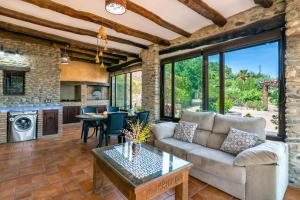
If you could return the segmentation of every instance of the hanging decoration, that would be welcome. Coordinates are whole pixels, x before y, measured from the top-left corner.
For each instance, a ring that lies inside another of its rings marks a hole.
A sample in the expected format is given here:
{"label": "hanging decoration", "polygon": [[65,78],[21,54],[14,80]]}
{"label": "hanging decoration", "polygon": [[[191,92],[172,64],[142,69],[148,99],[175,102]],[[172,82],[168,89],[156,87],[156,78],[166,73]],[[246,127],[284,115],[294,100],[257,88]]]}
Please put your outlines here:
{"label": "hanging decoration", "polygon": [[[108,41],[106,33],[105,27],[101,25],[99,29],[99,31],[97,35],[97,53],[95,58],[95,62],[98,64],[101,63],[100,66],[102,68],[104,68],[104,56],[103,51],[106,51],[107,49]],[[101,57],[101,61],[100,59]]]}
{"label": "hanging decoration", "polygon": [[69,56],[66,50],[67,49],[67,45],[65,45],[65,49],[64,52],[61,57],[61,64],[69,64],[70,62],[71,61]]}
{"label": "hanging decoration", "polygon": [[107,12],[112,13],[110,14],[120,15],[124,14],[126,11],[126,0],[106,0],[105,4],[105,8]]}

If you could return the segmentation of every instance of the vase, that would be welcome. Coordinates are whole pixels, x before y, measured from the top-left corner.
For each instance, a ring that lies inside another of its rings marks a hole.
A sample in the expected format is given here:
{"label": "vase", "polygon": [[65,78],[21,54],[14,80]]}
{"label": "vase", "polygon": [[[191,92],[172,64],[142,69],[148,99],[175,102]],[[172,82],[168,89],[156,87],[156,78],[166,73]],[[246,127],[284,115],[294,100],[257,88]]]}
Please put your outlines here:
{"label": "vase", "polygon": [[140,151],[141,147],[141,143],[132,143],[132,151],[133,155],[137,155]]}

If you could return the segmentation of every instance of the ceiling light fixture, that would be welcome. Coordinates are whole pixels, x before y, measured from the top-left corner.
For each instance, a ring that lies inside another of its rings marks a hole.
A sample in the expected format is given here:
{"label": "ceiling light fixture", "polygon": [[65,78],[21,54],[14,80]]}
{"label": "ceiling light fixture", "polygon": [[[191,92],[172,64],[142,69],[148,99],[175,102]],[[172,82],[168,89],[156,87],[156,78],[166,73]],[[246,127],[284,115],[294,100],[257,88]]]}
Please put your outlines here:
{"label": "ceiling light fixture", "polygon": [[107,12],[112,13],[110,14],[120,15],[124,14],[126,11],[126,0],[106,0],[105,4],[105,8]]}
{"label": "ceiling light fixture", "polygon": [[[105,27],[101,25],[99,29],[99,31],[97,35],[97,51],[95,59],[96,64],[100,64],[100,68],[105,68],[104,63],[104,55],[103,51],[107,51],[108,40],[107,37]],[[100,60],[101,57],[101,62]]]}
{"label": "ceiling light fixture", "polygon": [[61,64],[69,64],[71,60],[70,59],[69,55],[68,55],[66,50],[67,46],[68,45],[65,45],[65,49],[63,54],[62,55],[61,60]]}

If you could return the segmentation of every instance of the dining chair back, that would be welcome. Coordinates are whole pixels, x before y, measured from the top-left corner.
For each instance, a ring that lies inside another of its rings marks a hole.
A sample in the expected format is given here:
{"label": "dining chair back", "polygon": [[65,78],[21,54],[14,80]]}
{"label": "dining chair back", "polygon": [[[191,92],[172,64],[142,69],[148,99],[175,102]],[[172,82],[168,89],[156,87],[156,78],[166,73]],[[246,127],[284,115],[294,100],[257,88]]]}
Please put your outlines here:
{"label": "dining chair back", "polygon": [[[94,128],[94,130],[93,134],[96,134],[97,137],[99,125],[96,120],[92,120],[90,121],[83,121],[81,136],[82,139],[84,132],[85,127],[87,130],[87,132],[90,128]],[[96,107],[88,106],[86,107],[81,108],[81,114],[83,115],[89,113],[97,113],[97,111],[98,111]]]}
{"label": "dining chair back", "polygon": [[[108,137],[111,135],[117,135],[118,137],[122,135],[123,135],[122,130],[125,128],[126,122],[127,113],[123,112],[118,112],[116,113],[109,113],[108,115],[107,122],[106,126],[107,125],[106,129],[104,132],[106,145],[108,145]],[[103,138],[103,134],[100,134],[99,141],[99,145],[97,146],[101,146],[102,144]]]}
{"label": "dining chair back", "polygon": [[97,108],[96,107],[88,106],[87,107],[81,108],[81,114],[92,113],[97,113]]}
{"label": "dining chair back", "polygon": [[110,106],[107,108],[107,112],[116,112],[120,111],[119,107],[111,106]]}
{"label": "dining chair back", "polygon": [[138,112],[137,115],[137,120],[141,123],[142,123],[144,127],[148,122],[148,120],[150,113],[149,111],[144,111],[142,112]]}

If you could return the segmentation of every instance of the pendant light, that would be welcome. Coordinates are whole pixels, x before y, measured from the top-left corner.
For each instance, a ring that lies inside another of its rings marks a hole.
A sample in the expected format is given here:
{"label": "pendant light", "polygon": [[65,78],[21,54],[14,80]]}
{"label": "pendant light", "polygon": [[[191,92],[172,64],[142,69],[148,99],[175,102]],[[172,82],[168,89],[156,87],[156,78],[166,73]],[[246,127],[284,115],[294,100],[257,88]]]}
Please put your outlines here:
{"label": "pendant light", "polygon": [[69,55],[68,55],[66,50],[67,46],[68,45],[65,45],[65,49],[63,54],[62,55],[61,60],[61,64],[69,64],[71,60],[70,59]]}
{"label": "pendant light", "polygon": [[[106,33],[105,27],[101,25],[98,32],[97,37],[97,51],[95,59],[96,64],[100,64],[100,68],[105,68],[104,63],[104,56],[103,51],[105,51],[107,50],[108,40]],[[101,59],[101,65],[100,62],[100,57]],[[101,45],[102,43],[102,47]]]}
{"label": "pendant light", "polygon": [[112,13],[110,14],[120,15],[124,14],[126,11],[126,0],[106,0],[105,4],[105,8],[107,12]]}

